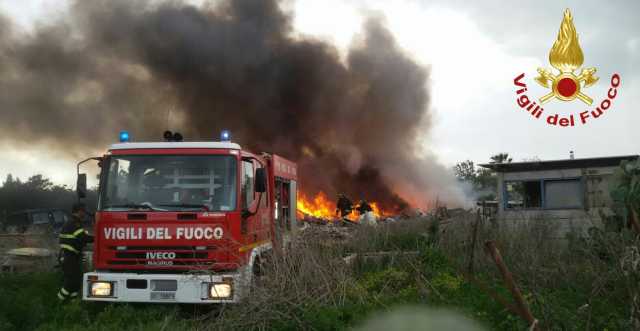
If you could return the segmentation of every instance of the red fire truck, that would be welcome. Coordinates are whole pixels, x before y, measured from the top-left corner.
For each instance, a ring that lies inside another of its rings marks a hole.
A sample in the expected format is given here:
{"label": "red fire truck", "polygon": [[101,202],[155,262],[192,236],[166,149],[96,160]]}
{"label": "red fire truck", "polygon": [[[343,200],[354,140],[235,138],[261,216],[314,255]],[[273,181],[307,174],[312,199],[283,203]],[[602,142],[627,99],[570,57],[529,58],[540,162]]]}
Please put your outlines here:
{"label": "red fire truck", "polygon": [[[120,143],[112,145],[104,156],[96,159],[101,167],[98,204],[95,216],[95,237],[93,259],[94,271],[83,274],[83,299],[91,301],[205,303],[236,302],[246,295],[260,261],[272,251],[283,249],[296,228],[296,194],[297,172],[296,164],[274,154],[254,154],[229,141],[229,132],[223,131],[220,142],[183,142],[179,134],[165,133],[165,142],[131,142],[127,131],[120,134]],[[86,188],[86,174],[78,174],[78,193],[81,198]]]}

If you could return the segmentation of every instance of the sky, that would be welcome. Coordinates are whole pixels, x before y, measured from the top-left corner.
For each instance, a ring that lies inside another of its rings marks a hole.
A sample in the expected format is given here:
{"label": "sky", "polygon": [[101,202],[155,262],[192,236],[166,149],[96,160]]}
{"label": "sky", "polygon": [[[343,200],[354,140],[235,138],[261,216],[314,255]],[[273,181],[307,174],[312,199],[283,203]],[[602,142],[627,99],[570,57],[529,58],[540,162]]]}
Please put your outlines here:
{"label": "sky", "polygon": [[[371,15],[383,17],[387,26],[406,53],[419,63],[432,69],[428,87],[432,92],[431,108],[433,128],[421,138],[426,153],[433,153],[442,164],[449,166],[467,159],[480,163],[488,161],[491,155],[501,152],[509,152],[516,162],[527,159],[564,159],[573,150],[577,158],[639,154],[640,129],[640,113],[636,106],[640,101],[640,72],[636,64],[640,61],[640,23],[635,16],[640,10],[640,1],[521,1],[515,6],[509,1],[464,1],[288,0],[285,5],[293,14],[295,31],[301,36],[330,40],[345,54],[350,45],[358,40],[364,20]],[[592,109],[606,97],[612,74],[617,73],[621,78],[618,93],[611,106],[601,117],[573,127],[560,127],[547,124],[544,117],[535,119],[517,105],[514,78],[524,72],[530,99],[536,99],[549,92],[534,81],[537,67],[552,69],[548,59],[549,50],[555,41],[565,8],[570,8],[584,55],[584,67],[596,67],[599,82],[582,91],[594,99],[594,105],[588,106],[577,100],[572,102],[551,101],[544,105],[544,114],[575,114]],[[72,186],[75,179],[75,163],[80,160],[61,158],[43,145],[16,148],[5,142],[0,142],[3,152],[0,161],[0,179],[11,173],[22,178],[41,172],[55,182]],[[63,0],[0,0],[0,12],[9,17],[26,31],[43,22],[64,14],[67,9]],[[97,155],[104,151],[96,150],[86,157]],[[114,143],[118,135],[114,131]]]}

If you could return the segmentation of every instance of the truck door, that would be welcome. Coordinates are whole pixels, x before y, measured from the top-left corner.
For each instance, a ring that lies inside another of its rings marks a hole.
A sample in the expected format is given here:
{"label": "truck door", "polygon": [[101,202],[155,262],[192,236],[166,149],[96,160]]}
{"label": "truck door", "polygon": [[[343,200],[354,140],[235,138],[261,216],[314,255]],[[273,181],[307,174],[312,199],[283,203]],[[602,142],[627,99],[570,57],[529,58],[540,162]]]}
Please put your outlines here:
{"label": "truck door", "polygon": [[258,241],[267,239],[268,233],[268,211],[266,207],[268,200],[267,193],[262,193],[262,198],[259,193],[255,193],[254,180],[255,182],[255,169],[261,165],[253,160],[242,160],[242,166],[241,189],[242,208],[257,213],[254,215],[242,219],[241,228],[242,235],[245,236],[245,243],[252,243]]}
{"label": "truck door", "polygon": [[288,179],[280,178],[276,178],[275,183],[275,213],[276,237],[283,248],[287,245],[291,238],[292,233],[296,230],[296,182]]}

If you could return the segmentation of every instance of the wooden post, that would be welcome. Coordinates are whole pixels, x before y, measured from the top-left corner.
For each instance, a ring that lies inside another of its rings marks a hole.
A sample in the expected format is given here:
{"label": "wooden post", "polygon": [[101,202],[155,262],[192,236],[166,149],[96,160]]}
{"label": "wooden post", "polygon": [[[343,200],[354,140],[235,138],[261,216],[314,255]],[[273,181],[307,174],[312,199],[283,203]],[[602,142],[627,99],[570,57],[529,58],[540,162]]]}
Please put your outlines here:
{"label": "wooden post", "polygon": [[487,251],[495,261],[496,265],[500,272],[507,287],[511,293],[522,318],[526,320],[529,326],[530,326],[534,329],[540,329],[537,325],[537,321],[533,316],[526,303],[520,291],[516,285],[512,275],[505,264],[499,251],[493,241],[486,241],[485,246]]}
{"label": "wooden post", "polygon": [[[478,229],[481,217],[480,210],[477,210],[477,213],[475,223],[473,227],[472,238],[470,249],[468,269],[468,273],[472,275],[474,274],[474,258],[476,246]],[[483,202],[483,213],[484,211],[484,200]]]}

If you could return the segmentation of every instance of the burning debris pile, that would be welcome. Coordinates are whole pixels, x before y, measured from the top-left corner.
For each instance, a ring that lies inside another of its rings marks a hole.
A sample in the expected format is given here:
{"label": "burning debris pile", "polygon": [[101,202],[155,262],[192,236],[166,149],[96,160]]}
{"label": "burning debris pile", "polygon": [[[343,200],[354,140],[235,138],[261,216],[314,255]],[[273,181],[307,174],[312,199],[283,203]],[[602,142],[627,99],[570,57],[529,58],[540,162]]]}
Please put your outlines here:
{"label": "burning debris pile", "polygon": [[[297,210],[301,219],[308,222],[317,223],[329,223],[342,221],[354,223],[358,223],[365,219],[367,214],[370,218],[379,219],[383,219],[391,215],[381,210],[378,203],[361,200],[358,204],[354,204],[342,194],[335,202],[327,197],[322,191],[312,199],[308,199],[304,193],[298,194],[297,201]],[[344,205],[340,206],[341,198]]]}
{"label": "burning debris pile", "polygon": [[285,12],[277,0],[226,0],[207,3],[200,7],[179,1],[78,0],[72,3],[68,14],[55,20],[38,24],[32,32],[19,31],[9,19],[0,15],[0,102],[0,138],[19,147],[37,144],[50,146],[56,158],[64,155],[73,159],[100,149],[113,140],[113,133],[126,128],[135,140],[153,140],[168,128],[178,130],[191,139],[212,139],[222,129],[229,129],[238,143],[253,150],[277,153],[298,162],[302,195],[300,209],[303,213],[324,218],[333,213],[334,206],[324,204],[325,198],[341,192],[370,201],[374,214],[397,213],[409,206],[420,207],[433,196],[455,203],[461,195],[448,172],[423,146],[427,146],[431,120],[429,109],[428,69],[419,65],[401,50],[380,19],[372,17],[365,22],[363,32],[343,57],[333,44],[297,34],[292,25],[292,13]]}
{"label": "burning debris pile", "polygon": [[[322,192],[310,201],[303,193],[299,193],[297,199],[297,215],[299,220],[306,223],[324,225],[347,225],[362,224],[375,226],[380,223],[390,223],[400,219],[411,218],[420,218],[429,215],[417,208],[406,208],[399,212],[394,213],[382,210],[377,202],[368,202],[363,199],[355,204],[341,193],[335,201],[329,198]],[[447,210],[446,206],[440,206],[430,211],[430,216],[435,217],[438,210]]]}

